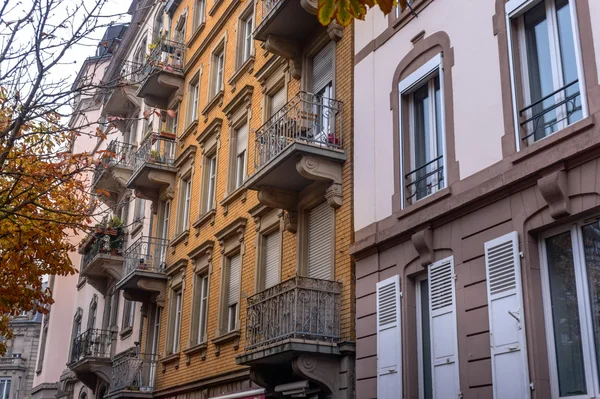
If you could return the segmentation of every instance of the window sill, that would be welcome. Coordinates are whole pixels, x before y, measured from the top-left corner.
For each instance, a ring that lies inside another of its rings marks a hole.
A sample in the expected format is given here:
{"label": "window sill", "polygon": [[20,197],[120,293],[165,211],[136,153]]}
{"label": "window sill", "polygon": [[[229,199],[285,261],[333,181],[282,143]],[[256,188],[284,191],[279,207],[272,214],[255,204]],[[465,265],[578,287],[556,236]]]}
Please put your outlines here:
{"label": "window sill", "polygon": [[405,208],[395,212],[394,215],[397,219],[401,219],[414,212],[430,205],[433,203],[438,201],[451,195],[451,187],[447,187],[443,189],[406,207]]}
{"label": "window sill", "polygon": [[185,129],[179,138],[180,147],[183,148],[185,144],[184,140],[193,132],[197,129],[198,125],[198,119],[195,119],[195,120],[191,122],[189,126]]}
{"label": "window sill", "polygon": [[136,234],[140,232],[143,226],[143,218],[141,219],[135,220],[133,221],[130,233],[130,237],[133,238]]}
{"label": "window sill", "polygon": [[133,331],[133,327],[131,326],[129,326],[122,330],[119,334],[119,336],[121,340],[124,340],[131,336]]}
{"label": "window sill", "polygon": [[238,329],[214,338],[211,342],[216,345],[215,355],[219,357],[221,346],[226,343],[234,342],[234,350],[239,349],[239,344],[241,333],[242,332]]}
{"label": "window sill", "polygon": [[208,119],[208,114],[215,106],[216,105],[222,106],[223,101],[224,91],[222,88],[209,102],[206,106],[202,111],[202,113],[205,117],[205,123]]}
{"label": "window sill", "polygon": [[204,20],[198,27],[195,31],[192,36],[188,41],[186,45],[188,46],[186,47],[192,47],[193,43],[197,40],[201,33],[204,29],[206,24]]}
{"label": "window sill", "polygon": [[572,136],[582,132],[595,125],[594,119],[591,115],[559,131],[536,142],[522,149],[508,158],[511,163],[516,164],[524,161],[530,158],[535,154],[554,146],[560,142]]}
{"label": "window sill", "polygon": [[189,229],[187,229],[180,233],[171,241],[170,246],[174,249],[179,243],[184,242],[185,245],[187,245],[189,241]]}
{"label": "window sill", "polygon": [[197,219],[192,225],[196,230],[196,237],[197,235],[198,237],[201,226],[202,226],[209,221],[210,221],[211,226],[215,224],[216,209],[213,208],[207,212],[197,218]]}
{"label": "window sill", "polygon": [[226,216],[228,212],[228,208],[236,199],[241,198],[242,203],[246,202],[247,194],[247,188],[243,185],[225,197],[219,204],[224,208],[223,214]]}
{"label": "window sill", "polygon": [[201,360],[206,360],[206,355],[208,346],[208,342],[203,342],[187,348],[182,352],[186,355],[186,364],[189,365],[191,356],[196,354],[198,353],[202,354],[200,356]]}
{"label": "window sill", "polygon": [[232,92],[236,91],[235,90],[235,84],[243,74],[247,72],[252,73],[253,71],[255,58],[254,55],[250,55],[249,58],[242,63],[229,80],[228,83],[232,88]]}
{"label": "window sill", "polygon": [[169,364],[175,363],[175,369],[179,369],[180,352],[176,352],[160,359],[159,361],[162,365],[162,372],[165,373],[166,371],[166,366]]}

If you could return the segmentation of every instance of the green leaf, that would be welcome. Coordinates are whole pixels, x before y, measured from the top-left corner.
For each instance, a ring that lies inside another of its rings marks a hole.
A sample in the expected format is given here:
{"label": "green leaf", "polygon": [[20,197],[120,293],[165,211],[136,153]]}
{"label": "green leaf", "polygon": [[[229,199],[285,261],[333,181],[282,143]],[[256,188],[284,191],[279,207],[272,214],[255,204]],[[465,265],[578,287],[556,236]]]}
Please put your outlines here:
{"label": "green leaf", "polygon": [[349,10],[353,17],[359,19],[364,19],[366,13],[366,9],[365,5],[358,0],[349,0]]}
{"label": "green leaf", "polygon": [[336,7],[336,0],[318,0],[318,12],[317,14],[319,22],[324,26],[329,25],[335,15]]}
{"label": "green leaf", "polygon": [[349,11],[349,7],[348,0],[338,0],[338,4],[336,18],[337,22],[343,26],[347,26],[351,23],[352,19],[352,16]]}

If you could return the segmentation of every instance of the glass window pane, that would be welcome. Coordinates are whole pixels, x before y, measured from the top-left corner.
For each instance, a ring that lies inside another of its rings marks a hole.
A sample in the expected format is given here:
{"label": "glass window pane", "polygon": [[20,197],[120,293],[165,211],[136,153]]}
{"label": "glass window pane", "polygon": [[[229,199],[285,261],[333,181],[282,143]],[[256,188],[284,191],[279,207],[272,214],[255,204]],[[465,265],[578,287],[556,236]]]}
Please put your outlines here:
{"label": "glass window pane", "polygon": [[427,183],[427,167],[423,167],[429,162],[429,155],[431,151],[430,144],[430,127],[429,123],[430,103],[428,85],[427,83],[413,93],[413,104],[414,108],[413,119],[413,137],[411,137],[413,144],[413,163],[414,161],[413,170],[417,170],[413,180],[417,182],[415,186],[417,200],[422,198],[429,194]]}
{"label": "glass window pane", "polygon": [[[525,36],[527,55],[526,60],[528,69],[527,74],[529,81],[529,104],[535,103],[551,93],[555,90],[553,81],[548,28],[545,6],[543,0],[524,14]],[[540,139],[555,131],[556,127],[556,111],[543,112],[554,105],[554,98],[552,97],[535,106],[532,110],[532,116],[539,115],[539,118],[534,119],[531,124],[529,132],[535,131],[534,138],[536,140]]]}
{"label": "glass window pane", "polygon": [[[575,48],[571,18],[571,14],[568,0],[556,0],[556,12],[558,27],[558,32],[560,47],[560,54],[563,73],[563,80],[565,85],[572,83],[578,79],[578,74],[575,53]],[[567,88],[565,93],[566,97],[572,99],[566,103],[567,109],[568,123],[573,123],[581,119],[583,115],[582,112],[579,83]]]}
{"label": "glass window pane", "polygon": [[[443,149],[443,139],[442,135],[443,133],[442,128],[443,124],[442,117],[441,93],[440,82],[440,77],[436,76],[434,79],[435,101],[436,132],[436,158],[444,154]],[[444,161],[441,157],[431,168],[437,168],[438,172],[436,176],[434,176],[437,180],[438,189],[442,189],[444,186],[444,176],[443,169]]]}
{"label": "glass window pane", "polygon": [[578,303],[573,256],[571,235],[569,231],[547,239],[546,244],[552,311],[552,318],[556,355],[560,396],[572,396],[586,393],[586,385],[585,372],[582,352],[582,342],[579,318]]}
{"label": "glass window pane", "polygon": [[599,355],[600,347],[600,223],[596,222],[582,228],[583,238],[583,243],[589,288],[590,304],[592,315],[592,322],[594,333],[594,340],[596,347],[596,362],[600,367],[600,359]]}
{"label": "glass window pane", "polygon": [[420,283],[420,288],[421,328],[421,333],[423,361],[422,367],[423,377],[423,381],[424,399],[433,399],[432,386],[432,370],[431,359],[430,336],[429,302],[429,293],[428,280],[422,280]]}

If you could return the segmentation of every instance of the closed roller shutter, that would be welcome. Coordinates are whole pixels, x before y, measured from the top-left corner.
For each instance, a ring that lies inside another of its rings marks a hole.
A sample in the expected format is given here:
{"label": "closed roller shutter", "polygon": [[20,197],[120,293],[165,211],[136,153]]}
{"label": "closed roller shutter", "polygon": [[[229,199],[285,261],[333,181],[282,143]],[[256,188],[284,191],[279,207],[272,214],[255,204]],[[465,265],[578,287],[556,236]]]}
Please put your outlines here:
{"label": "closed roller shutter", "polygon": [[229,278],[228,307],[239,302],[240,293],[241,271],[241,257],[238,253],[230,258],[230,273]]}
{"label": "closed roller shutter", "polygon": [[270,108],[269,117],[271,117],[285,105],[286,101],[286,96],[285,87],[281,87],[277,92],[272,95],[270,102]]}
{"label": "closed roller shutter", "polygon": [[322,89],[333,81],[333,57],[335,49],[335,44],[332,41],[321,50],[313,57],[312,66],[312,88],[313,93],[319,93]]}
{"label": "closed roller shutter", "polygon": [[332,278],[332,258],[333,210],[326,201],[320,205],[310,210],[308,218],[308,276],[312,278],[324,279],[328,280]]}
{"label": "closed roller shutter", "polygon": [[238,155],[245,151],[246,151],[247,146],[248,134],[248,125],[246,124],[244,125],[238,129],[237,133],[236,148],[236,155]]}
{"label": "closed roller shutter", "polygon": [[279,275],[279,265],[280,243],[280,239],[279,232],[275,232],[265,237],[265,289],[273,286],[279,283],[280,278]]}

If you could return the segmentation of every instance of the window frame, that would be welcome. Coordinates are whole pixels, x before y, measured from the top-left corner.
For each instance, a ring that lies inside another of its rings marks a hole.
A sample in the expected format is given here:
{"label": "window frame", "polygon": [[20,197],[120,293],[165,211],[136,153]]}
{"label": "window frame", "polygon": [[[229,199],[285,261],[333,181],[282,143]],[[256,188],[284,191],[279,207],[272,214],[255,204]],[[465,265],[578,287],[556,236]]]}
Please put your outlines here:
{"label": "window frame", "polygon": [[204,182],[205,197],[203,198],[202,211],[203,209],[202,215],[216,208],[216,204],[215,206],[217,175],[217,156],[216,152],[206,155],[204,165],[205,165]]}
{"label": "window frame", "polygon": [[[589,286],[583,246],[582,227],[597,222],[589,219],[576,221],[569,225],[564,225],[548,231],[539,237],[538,248],[539,252],[543,311],[550,382],[551,398],[558,399],[566,398],[571,399],[587,399],[597,397],[600,393],[600,372],[594,356],[599,349],[595,347],[593,326],[590,322],[592,318],[590,303]],[[575,396],[559,396],[558,373],[552,309],[552,299],[550,288],[546,240],[566,232],[570,233],[572,245],[573,267],[576,285],[578,305],[578,315],[580,323],[582,352],[587,394]]]}
{"label": "window frame", "polygon": [[[237,123],[232,129],[230,144],[230,158],[228,182],[228,193],[234,192],[242,187],[247,178],[248,168],[248,152],[249,128],[248,114],[244,113]],[[244,150],[240,153],[237,152],[239,137],[239,131],[245,128],[246,130],[246,136],[244,146]],[[241,155],[243,155],[243,160],[240,161]],[[242,169],[240,172],[240,166]]]}
{"label": "window frame", "polygon": [[[556,15],[555,0],[508,0],[505,5],[505,12],[509,67],[513,121],[515,132],[515,147],[517,152],[556,134],[571,125],[568,120],[559,122],[564,122],[564,126],[558,127],[556,131],[545,136],[535,141],[524,143],[522,139],[519,112],[519,108],[524,104],[519,104],[519,91],[524,92],[525,79],[521,76],[521,82],[518,82],[516,68],[519,67],[519,74],[523,75],[524,67],[522,61],[517,67],[514,53],[518,50],[520,59],[526,54],[525,49],[521,48],[515,41],[522,42],[522,17],[524,13],[539,3],[544,1],[546,10],[549,2],[553,2],[554,18],[552,24],[556,22]],[[579,32],[578,17],[575,1],[568,0],[570,13],[576,65],[582,110],[582,120],[589,116],[585,76],[581,52],[581,40]],[[556,42],[560,39],[548,36],[550,46],[551,58],[556,57],[555,50]],[[520,37],[513,37],[513,22],[521,24],[517,29]],[[554,33],[558,34],[558,27],[553,27]],[[553,70],[553,80],[556,72]],[[562,72],[562,64],[560,67]]]}
{"label": "window frame", "polygon": [[[402,80],[398,83],[399,119],[400,171],[400,184],[401,208],[403,209],[422,201],[427,198],[448,187],[449,187],[448,176],[448,152],[446,138],[446,121],[444,73],[443,60],[442,53],[438,53],[423,65]],[[442,146],[443,166],[443,177],[444,185],[421,198],[407,203],[406,171],[405,166],[407,152],[409,155],[409,161],[412,166],[414,162],[413,150],[405,148],[404,140],[405,134],[405,118],[404,114],[408,105],[409,127],[408,134],[412,136],[414,132],[412,128],[412,113],[411,108],[415,104],[406,97],[410,95],[416,90],[422,87],[423,83],[428,82],[436,76],[439,76],[440,96],[440,116],[441,127],[440,131]]]}
{"label": "window frame", "polygon": [[200,84],[199,73],[191,80],[189,84],[188,93],[190,93],[190,97],[188,98],[187,111],[188,116],[187,119],[187,126],[189,126],[194,122],[198,121],[199,113],[199,104],[200,88]]}
{"label": "window frame", "polygon": [[11,398],[12,378],[3,377],[5,378],[0,378],[0,384],[2,387],[2,392],[0,398],[1,399],[9,399]]}
{"label": "window frame", "polygon": [[[205,22],[206,18],[206,0],[196,0],[194,3],[194,16],[193,20],[194,32],[198,30]],[[198,9],[197,8],[200,4],[201,6],[202,13],[200,14]]]}
{"label": "window frame", "polygon": [[[241,280],[239,286],[238,301],[234,304],[229,304],[228,299],[230,294],[231,284],[231,261],[233,257],[240,256],[240,277],[242,277],[243,261],[243,252],[238,249],[229,254],[225,255],[226,259],[225,259],[227,274],[225,281],[227,285],[227,289],[223,289],[224,285],[222,287],[224,303],[224,307],[223,311],[224,317],[224,323],[222,326],[222,330],[223,334],[227,334],[239,330],[239,325],[240,313],[239,311],[241,299]],[[235,313],[232,318],[231,308],[235,305]],[[233,322],[233,328],[231,327]]]}
{"label": "window frame", "polygon": [[218,48],[213,54],[213,68],[214,70],[211,83],[212,88],[211,95],[211,99],[223,91],[224,81],[225,53],[224,45]]}
{"label": "window frame", "polygon": [[[423,309],[421,301],[421,283],[424,281],[428,281],[428,276],[426,273],[415,278],[414,282],[415,286],[416,327],[417,347],[417,362],[418,384],[418,395],[419,399],[424,399],[425,395],[425,385],[423,369],[424,369],[423,336]],[[432,365],[430,358],[429,364]],[[430,300],[428,292],[428,301]],[[431,337],[430,339],[430,347],[431,345]]]}
{"label": "window frame", "polygon": [[180,349],[181,324],[182,320],[183,298],[183,290],[181,286],[177,286],[179,287],[172,289],[171,302],[170,306],[169,331],[170,333],[167,348],[167,355],[178,353]]}
{"label": "window frame", "polygon": [[121,330],[125,330],[129,328],[133,328],[134,324],[135,316],[135,302],[125,299],[123,308],[122,323]]}
{"label": "window frame", "polygon": [[237,29],[238,35],[237,33],[236,66],[236,71],[240,69],[254,54],[254,45],[253,34],[255,22],[255,14],[253,4],[241,13],[238,20]]}
{"label": "window frame", "polygon": [[179,192],[178,210],[177,225],[177,234],[180,234],[190,229],[191,198],[192,186],[192,180],[191,176],[187,176],[180,179],[182,186]]}
{"label": "window frame", "polygon": [[[196,342],[199,344],[207,342],[208,338],[207,336],[208,326],[208,297],[210,280],[207,272],[202,274],[196,274],[196,281],[200,283],[198,289],[198,305],[197,334]],[[204,281],[206,285],[204,287]]]}

